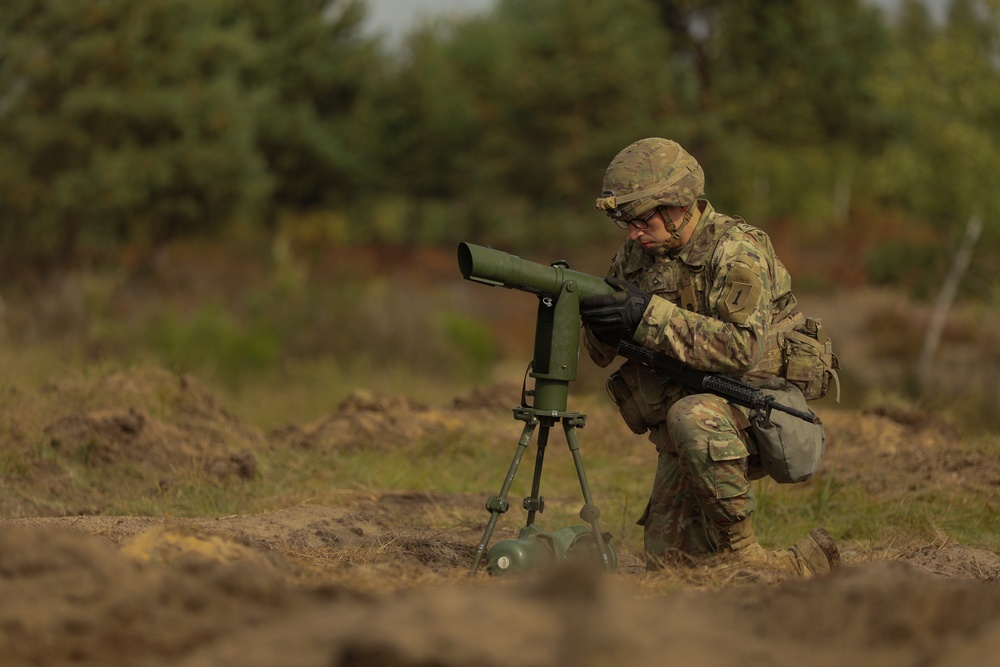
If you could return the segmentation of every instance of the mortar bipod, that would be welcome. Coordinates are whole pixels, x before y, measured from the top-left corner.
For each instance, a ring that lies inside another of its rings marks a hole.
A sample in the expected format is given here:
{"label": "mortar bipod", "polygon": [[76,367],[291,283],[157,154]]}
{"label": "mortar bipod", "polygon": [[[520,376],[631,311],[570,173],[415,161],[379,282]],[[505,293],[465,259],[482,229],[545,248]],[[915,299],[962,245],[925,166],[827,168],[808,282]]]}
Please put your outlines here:
{"label": "mortar bipod", "polygon": [[479,569],[499,517],[510,508],[506,499],[524,454],[535,430],[539,427],[536,457],[530,495],[524,499],[523,506],[527,513],[526,528],[534,524],[536,513],[544,511],[544,498],[539,494],[542,470],[549,432],[556,422],[562,422],[565,435],[576,469],[585,504],[580,512],[580,517],[590,525],[596,551],[605,569],[613,569],[613,563],[609,560],[605,537],[601,530],[599,521],[600,511],[593,502],[580,454],[576,430],[585,426],[585,416],[575,412],[545,411],[527,407],[514,408],[514,418],[525,423],[513,458],[499,494],[488,499],[485,507],[491,514],[482,539],[477,547],[470,575],[474,575]]}

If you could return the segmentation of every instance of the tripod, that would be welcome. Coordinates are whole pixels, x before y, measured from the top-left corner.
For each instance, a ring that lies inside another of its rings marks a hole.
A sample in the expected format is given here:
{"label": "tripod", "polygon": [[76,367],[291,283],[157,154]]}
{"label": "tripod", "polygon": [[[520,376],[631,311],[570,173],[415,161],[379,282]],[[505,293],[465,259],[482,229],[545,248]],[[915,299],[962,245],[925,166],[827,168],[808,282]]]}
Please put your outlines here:
{"label": "tripod", "polygon": [[558,422],[562,423],[568,445],[572,455],[585,503],[579,514],[582,519],[590,524],[595,542],[604,567],[611,570],[599,522],[600,510],[593,502],[580,454],[576,429],[585,426],[585,416],[575,412],[543,413],[539,410],[523,407],[514,409],[514,418],[525,423],[514,456],[499,494],[488,499],[485,507],[491,514],[482,539],[477,548],[474,562],[470,574],[478,571],[499,517],[510,508],[506,499],[522,458],[533,436],[534,431],[539,428],[536,457],[530,495],[523,500],[523,506],[527,513],[526,527],[533,525],[536,513],[544,511],[544,497],[539,495],[542,470],[550,429]]}

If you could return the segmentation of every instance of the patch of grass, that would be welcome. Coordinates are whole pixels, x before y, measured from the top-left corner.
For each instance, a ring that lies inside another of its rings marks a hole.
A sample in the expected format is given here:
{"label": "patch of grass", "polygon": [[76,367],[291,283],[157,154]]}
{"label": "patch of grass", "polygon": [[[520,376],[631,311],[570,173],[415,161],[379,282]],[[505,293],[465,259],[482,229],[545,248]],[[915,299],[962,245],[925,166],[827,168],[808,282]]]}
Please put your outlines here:
{"label": "patch of grass", "polygon": [[791,545],[814,528],[824,525],[839,542],[852,548],[871,549],[890,543],[930,542],[941,539],[996,550],[1000,549],[1000,537],[995,530],[998,514],[998,503],[986,493],[967,489],[960,485],[927,493],[911,493],[902,488],[882,495],[866,492],[859,481],[849,482],[839,480],[833,475],[822,475],[800,487],[779,485],[767,480],[755,482],[758,500],[758,510],[755,526],[762,543],[772,548]]}
{"label": "patch of grass", "polygon": [[21,477],[28,473],[30,469],[30,465],[19,448],[5,448],[0,451],[0,477]]}
{"label": "patch of grass", "polygon": [[166,516],[185,518],[226,516],[264,511],[272,507],[259,493],[259,488],[252,483],[246,483],[221,485],[196,477],[161,492],[150,490],[141,495],[116,497],[102,512],[113,515]]}

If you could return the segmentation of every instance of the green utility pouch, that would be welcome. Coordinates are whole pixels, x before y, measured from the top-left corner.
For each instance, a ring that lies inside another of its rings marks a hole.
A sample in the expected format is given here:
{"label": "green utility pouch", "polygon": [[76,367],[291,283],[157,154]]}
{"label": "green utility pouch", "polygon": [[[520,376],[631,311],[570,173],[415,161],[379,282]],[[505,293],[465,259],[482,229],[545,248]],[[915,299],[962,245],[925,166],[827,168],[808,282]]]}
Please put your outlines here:
{"label": "green utility pouch", "polygon": [[645,433],[648,429],[646,421],[625,379],[620,371],[612,374],[607,380],[606,387],[608,394],[617,407],[626,424],[632,432],[638,435]]}
{"label": "green utility pouch", "polygon": [[[814,424],[777,410],[771,410],[769,424],[764,425],[755,420],[751,420],[750,433],[755,442],[763,470],[778,483],[797,483],[809,480],[818,469],[825,451],[825,434],[822,423]],[[778,403],[807,412],[811,412],[802,391],[795,385],[779,377],[759,385],[760,389],[774,395]]]}
{"label": "green utility pouch", "polygon": [[664,381],[661,377],[649,369],[639,364],[629,362],[624,364],[607,380],[606,387],[609,395],[618,408],[625,422],[635,434],[643,434],[652,426],[665,420],[668,410],[682,390],[681,385]]}
{"label": "green utility pouch", "polygon": [[783,334],[784,338],[783,350],[784,376],[788,381],[800,389],[806,400],[812,400],[822,398],[827,394],[831,381],[836,385],[836,401],[840,402],[840,387],[838,374],[839,360],[833,352],[832,342],[823,327],[820,318],[806,317],[802,324]]}

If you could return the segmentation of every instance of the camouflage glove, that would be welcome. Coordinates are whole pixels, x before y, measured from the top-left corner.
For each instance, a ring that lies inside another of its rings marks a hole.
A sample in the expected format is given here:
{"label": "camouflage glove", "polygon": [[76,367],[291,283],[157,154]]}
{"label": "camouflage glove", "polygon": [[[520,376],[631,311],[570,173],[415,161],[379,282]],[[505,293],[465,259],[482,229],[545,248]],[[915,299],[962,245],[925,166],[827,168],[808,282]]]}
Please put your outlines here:
{"label": "camouflage glove", "polygon": [[635,331],[652,297],[634,285],[621,279],[608,277],[604,281],[617,290],[614,294],[588,297],[580,300],[580,313],[583,324],[589,328],[597,338],[602,340],[609,338],[608,334],[620,332],[631,336]]}

